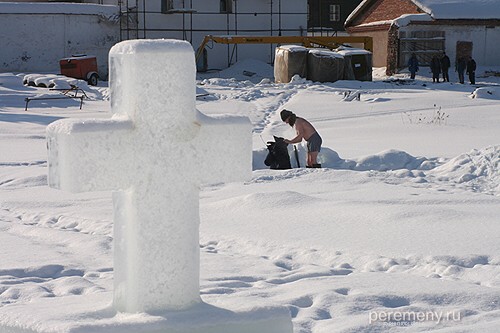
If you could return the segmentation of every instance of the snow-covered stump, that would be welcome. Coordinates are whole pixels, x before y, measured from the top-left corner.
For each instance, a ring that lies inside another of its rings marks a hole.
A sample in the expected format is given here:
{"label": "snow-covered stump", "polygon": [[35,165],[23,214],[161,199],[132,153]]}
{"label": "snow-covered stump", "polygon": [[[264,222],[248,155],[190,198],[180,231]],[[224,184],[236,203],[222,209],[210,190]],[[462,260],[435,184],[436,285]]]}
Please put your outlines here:
{"label": "snow-covered stump", "polygon": [[[114,320],[107,315],[101,328],[95,314],[91,314],[87,322],[83,313],[72,323],[64,323],[68,330],[88,328],[96,332],[292,332],[289,312],[283,309],[255,310],[237,313],[203,304],[199,291],[199,185],[205,183],[237,181],[248,179],[251,174],[251,124],[246,117],[207,117],[195,109],[195,62],[193,49],[188,42],[168,40],[140,40],[118,43],[110,50],[110,81],[112,118],[101,120],[60,120],[48,126],[47,133],[49,156],[49,186],[72,192],[114,190],[114,285],[113,307],[117,312],[149,314],[161,319],[148,324],[142,319],[135,325],[133,319],[121,320],[123,313]],[[49,318],[52,322],[65,319]],[[30,325],[24,325],[27,333]]]}

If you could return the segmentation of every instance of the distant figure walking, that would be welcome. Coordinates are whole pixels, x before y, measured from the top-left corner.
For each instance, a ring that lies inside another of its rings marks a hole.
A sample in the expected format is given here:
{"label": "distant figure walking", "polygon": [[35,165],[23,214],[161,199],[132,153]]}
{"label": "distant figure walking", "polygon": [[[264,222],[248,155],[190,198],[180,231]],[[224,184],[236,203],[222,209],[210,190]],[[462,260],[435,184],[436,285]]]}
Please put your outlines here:
{"label": "distant figure walking", "polygon": [[415,79],[416,71],[417,73],[419,69],[419,65],[418,60],[415,53],[412,53],[412,54],[408,62],[408,68],[410,72],[411,76],[410,74],[411,79]]}
{"label": "distant figure walking", "polygon": [[451,66],[449,57],[447,56],[445,52],[443,52],[443,55],[440,60],[441,69],[443,77],[443,82],[449,82],[449,70],[450,66]]}
{"label": "distant figure walking", "polygon": [[462,84],[464,84],[464,73],[466,69],[467,65],[467,61],[466,61],[465,57],[461,56],[463,57],[458,58],[456,62],[456,71],[458,72],[459,82]]}
{"label": "distant figure walking", "polygon": [[471,57],[469,57],[469,59],[467,63],[467,73],[471,84],[475,84],[475,78],[476,64],[475,60]]}
{"label": "distant figure walking", "polygon": [[432,72],[433,76],[433,82],[435,82],[439,83],[439,77],[441,72],[441,68],[440,61],[436,55],[432,58],[430,65],[430,68]]}

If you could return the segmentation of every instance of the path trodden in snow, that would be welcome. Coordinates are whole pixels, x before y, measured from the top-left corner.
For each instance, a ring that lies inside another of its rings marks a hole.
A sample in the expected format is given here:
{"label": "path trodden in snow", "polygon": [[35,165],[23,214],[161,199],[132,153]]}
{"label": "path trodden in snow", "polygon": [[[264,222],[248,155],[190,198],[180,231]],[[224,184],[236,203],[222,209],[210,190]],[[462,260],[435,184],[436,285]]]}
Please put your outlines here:
{"label": "path trodden in snow", "polygon": [[168,40],[143,40],[123,42],[113,47],[110,53],[112,118],[107,120],[62,120],[51,124],[47,129],[49,152],[49,186],[73,192],[107,190],[117,190],[114,196],[114,309],[119,312],[151,314],[155,319],[138,318],[137,323],[125,314],[110,316],[109,311],[101,315],[101,325],[95,313],[89,315],[74,313],[78,320],[47,318],[51,321],[63,320],[66,330],[89,328],[94,332],[290,332],[292,328],[289,312],[283,309],[257,310],[241,313],[215,308],[201,302],[199,292],[199,187],[201,183],[225,182],[247,179],[251,176],[251,125],[247,118],[233,117],[209,118],[195,109],[195,63],[193,49],[188,42]]}

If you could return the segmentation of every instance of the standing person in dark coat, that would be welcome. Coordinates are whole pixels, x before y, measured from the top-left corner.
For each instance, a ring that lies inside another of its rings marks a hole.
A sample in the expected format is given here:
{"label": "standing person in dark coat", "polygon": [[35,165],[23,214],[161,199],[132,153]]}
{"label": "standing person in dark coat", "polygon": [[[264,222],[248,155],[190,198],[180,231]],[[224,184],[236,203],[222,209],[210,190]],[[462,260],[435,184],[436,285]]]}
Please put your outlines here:
{"label": "standing person in dark coat", "polygon": [[415,75],[417,71],[418,73],[419,67],[418,60],[415,53],[412,53],[411,57],[408,62],[408,67],[411,75],[411,79],[415,79]]}
{"label": "standing person in dark coat", "polygon": [[440,61],[436,55],[432,58],[430,65],[431,70],[433,75],[433,82],[435,82],[439,83],[439,77],[441,72],[441,68]]}
{"label": "standing person in dark coat", "polygon": [[441,69],[443,77],[443,82],[449,82],[449,73],[448,73],[451,63],[450,65],[450,60],[448,56],[447,56],[445,52],[443,52],[443,55],[440,60]]}
{"label": "standing person in dark coat", "polygon": [[475,84],[475,78],[476,64],[475,60],[471,57],[469,57],[469,59],[467,63],[467,73],[471,84]]}
{"label": "standing person in dark coat", "polygon": [[456,71],[458,72],[459,82],[462,84],[464,84],[464,73],[466,69],[467,63],[466,58],[462,56],[463,57],[458,58],[456,62]]}

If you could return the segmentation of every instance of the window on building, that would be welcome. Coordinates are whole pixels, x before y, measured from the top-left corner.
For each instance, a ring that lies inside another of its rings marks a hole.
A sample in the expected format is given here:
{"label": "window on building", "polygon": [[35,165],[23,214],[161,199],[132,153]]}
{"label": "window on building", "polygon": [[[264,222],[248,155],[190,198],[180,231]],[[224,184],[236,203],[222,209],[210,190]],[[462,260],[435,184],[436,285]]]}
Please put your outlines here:
{"label": "window on building", "polygon": [[328,7],[330,7],[329,14],[330,12],[330,21],[334,22],[338,22],[341,20],[340,11],[340,5],[336,4],[332,4]]}
{"label": "window on building", "polygon": [[184,0],[161,0],[161,11],[162,13],[166,13],[178,10],[180,10],[184,9]]}
{"label": "window on building", "polygon": [[220,13],[232,13],[232,0],[220,0]]}

